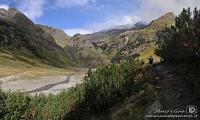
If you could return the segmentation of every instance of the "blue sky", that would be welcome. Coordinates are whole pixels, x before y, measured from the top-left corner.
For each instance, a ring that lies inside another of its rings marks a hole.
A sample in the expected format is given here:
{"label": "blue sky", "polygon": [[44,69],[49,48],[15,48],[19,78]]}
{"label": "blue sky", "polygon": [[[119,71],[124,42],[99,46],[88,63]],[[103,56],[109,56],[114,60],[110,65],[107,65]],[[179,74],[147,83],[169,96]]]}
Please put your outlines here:
{"label": "blue sky", "polygon": [[17,9],[22,12],[37,24],[42,24],[58,28],[63,30],[70,35],[75,35],[73,34],[80,33],[85,34],[94,32],[106,29],[112,28],[115,26],[130,24],[133,24],[140,21],[148,23],[152,20],[157,18],[167,12],[173,12],[177,14],[181,11],[183,7],[191,7],[200,6],[200,0],[0,0],[0,8],[5,8],[7,9],[13,7]]}

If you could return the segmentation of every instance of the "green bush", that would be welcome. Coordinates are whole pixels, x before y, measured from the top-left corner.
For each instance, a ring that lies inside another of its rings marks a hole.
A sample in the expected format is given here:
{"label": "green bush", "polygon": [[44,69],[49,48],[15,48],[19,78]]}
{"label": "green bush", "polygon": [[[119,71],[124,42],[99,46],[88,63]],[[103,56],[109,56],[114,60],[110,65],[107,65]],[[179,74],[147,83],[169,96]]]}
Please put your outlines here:
{"label": "green bush", "polygon": [[6,92],[5,108],[5,114],[3,118],[6,120],[14,120],[25,119],[23,120],[29,119],[30,115],[30,111],[29,110],[31,106],[30,107],[30,102],[31,100],[29,96],[23,93],[17,92],[13,92],[15,93],[8,92],[7,94]]}
{"label": "green bush", "polygon": [[135,90],[134,86],[135,82],[135,79],[141,71],[143,71],[141,67],[140,67],[134,62],[127,62],[120,65],[111,65],[93,72],[91,71],[90,70],[85,78],[86,96],[85,95],[86,102],[91,109],[94,109],[90,111],[98,112],[102,112],[107,108],[120,100],[131,93]]}
{"label": "green bush", "polygon": [[71,110],[75,108],[76,103],[78,103],[80,102],[82,97],[81,97],[84,92],[83,90],[83,86],[82,85],[78,85],[78,86],[67,91],[64,91],[60,93],[57,95],[52,95],[46,96],[41,94],[34,96],[31,98],[32,108],[31,110],[33,114],[33,118],[37,120],[49,120],[53,119],[57,120],[60,119],[64,119],[64,115],[70,111]]}
{"label": "green bush", "polygon": [[68,113],[66,114],[65,119],[86,119],[90,116],[95,114],[102,113],[104,112],[117,103],[124,100],[127,96],[129,96],[138,90],[139,84],[143,84],[145,77],[146,73],[146,69],[139,63],[134,61],[130,61],[120,64],[115,64],[109,65],[103,68],[93,71],[89,70],[84,80],[85,94],[83,94],[83,100],[80,102],[76,104],[76,108]]}
{"label": "green bush", "polygon": [[3,116],[5,115],[5,101],[6,97],[3,91],[0,89],[0,119],[4,117]]}

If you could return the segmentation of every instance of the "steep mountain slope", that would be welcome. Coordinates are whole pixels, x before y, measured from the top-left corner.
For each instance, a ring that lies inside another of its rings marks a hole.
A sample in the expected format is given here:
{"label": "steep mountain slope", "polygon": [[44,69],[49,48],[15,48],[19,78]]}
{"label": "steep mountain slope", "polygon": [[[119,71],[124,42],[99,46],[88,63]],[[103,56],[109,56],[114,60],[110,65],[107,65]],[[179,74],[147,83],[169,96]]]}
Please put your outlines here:
{"label": "steep mountain slope", "polygon": [[65,53],[71,56],[71,60],[72,60],[74,64],[72,64],[73,66],[78,67],[96,67],[104,65],[106,62],[106,58],[103,54],[102,55],[100,50],[96,49],[95,48],[91,41],[85,36],[80,34],[77,34],[72,37],[67,36],[67,35],[64,31],[54,28],[41,25],[36,25],[38,26],[48,33],[52,35],[55,40],[56,44],[62,47],[65,51]]}
{"label": "steep mountain slope", "polygon": [[0,9],[0,45],[1,51],[5,51],[9,52],[17,57],[18,55],[23,56],[30,57],[31,59],[35,59],[46,64],[48,64],[59,67],[65,67],[70,65],[71,64],[70,60],[70,56],[68,56],[62,48],[56,44],[54,38],[43,30],[35,25],[33,22],[24,15],[15,9],[3,10],[5,9]]}
{"label": "steep mountain slope", "polygon": [[64,47],[68,44],[68,41],[70,38],[64,31],[51,27],[46,26],[42,25],[36,25],[41,28],[48,33],[52,35],[55,40],[55,41],[59,46]]}
{"label": "steep mountain slope", "polygon": [[81,66],[94,67],[101,66],[105,64],[106,64],[106,58],[102,53],[101,55],[101,51],[97,50],[94,46],[84,35],[77,34],[71,38],[68,42],[68,44],[65,48],[65,49],[72,57],[75,62],[76,60],[76,66]]}
{"label": "steep mountain slope", "polygon": [[154,46],[155,42],[155,35],[158,30],[163,28],[171,26],[175,24],[175,15],[172,13],[168,13],[163,16],[153,21],[146,27],[142,29],[138,30],[130,30],[123,33],[121,33],[115,37],[105,42],[99,46],[103,51],[103,53],[108,55],[114,61],[119,61],[123,59],[127,59],[128,58],[137,56],[140,53],[153,46]]}

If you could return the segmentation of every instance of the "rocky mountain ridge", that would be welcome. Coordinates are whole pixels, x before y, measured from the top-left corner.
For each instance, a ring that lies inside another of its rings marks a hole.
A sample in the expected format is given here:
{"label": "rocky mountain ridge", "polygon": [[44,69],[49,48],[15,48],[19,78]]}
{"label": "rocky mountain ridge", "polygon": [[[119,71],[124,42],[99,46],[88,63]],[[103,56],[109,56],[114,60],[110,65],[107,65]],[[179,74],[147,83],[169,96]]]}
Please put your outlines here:
{"label": "rocky mountain ridge", "polygon": [[156,37],[155,35],[157,31],[164,28],[165,27],[169,27],[175,25],[175,15],[172,13],[168,13],[151,22],[147,27],[137,30],[129,30],[125,32],[119,34],[115,37],[107,41],[99,46],[104,52],[105,54],[110,55],[111,55],[113,60],[116,60],[125,59],[137,56],[138,54],[151,47],[155,45]]}
{"label": "rocky mountain ridge", "polygon": [[64,31],[54,28],[42,25],[38,25],[34,24],[31,20],[21,13],[15,9],[12,8],[8,10],[0,9],[0,27],[1,49],[12,52],[14,54],[29,56],[38,59],[43,62],[49,64],[55,65],[60,67],[67,66],[96,67],[100,65],[106,64],[110,61],[117,61],[124,60],[129,58],[133,58],[143,51],[155,45],[155,35],[158,30],[175,24],[175,15],[172,13],[168,13],[161,17],[153,21],[148,25],[140,24],[136,24],[135,27],[127,29],[114,29],[97,32],[89,35],[83,35],[77,34],[73,37],[69,37]]}
{"label": "rocky mountain ridge", "polygon": [[103,42],[107,41],[120,34],[121,33],[132,30],[138,30],[146,27],[148,25],[143,24],[145,23],[139,22],[133,25],[127,25],[117,26],[111,29],[105,30],[104,30],[90,34],[84,36],[87,36],[88,40],[96,44],[101,44]]}
{"label": "rocky mountain ridge", "polygon": [[84,35],[77,34],[73,37],[69,38],[66,44],[66,48],[78,48],[82,50],[87,48],[87,52],[89,55],[89,51],[92,51],[102,55],[105,57],[106,55],[106,61],[108,60],[115,61],[119,61],[124,59],[133,58],[137,56],[138,54],[155,45],[155,35],[157,31],[164,28],[165,27],[169,27],[175,24],[175,15],[170,12],[166,14],[157,19],[152,21],[149,25],[146,25],[141,23],[137,23],[134,27],[126,29],[125,27],[120,27],[124,29],[114,29],[106,30],[98,32],[92,34]]}

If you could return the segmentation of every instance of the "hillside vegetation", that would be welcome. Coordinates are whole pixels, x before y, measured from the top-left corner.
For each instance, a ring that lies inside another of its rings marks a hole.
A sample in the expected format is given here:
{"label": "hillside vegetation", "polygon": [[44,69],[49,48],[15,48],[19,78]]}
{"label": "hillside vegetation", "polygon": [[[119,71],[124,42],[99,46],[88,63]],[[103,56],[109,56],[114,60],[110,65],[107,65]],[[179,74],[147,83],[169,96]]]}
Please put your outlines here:
{"label": "hillside vegetation", "polygon": [[112,62],[113,61],[119,62],[119,61],[132,58],[132,59],[136,57],[142,52],[147,51],[145,50],[150,49],[155,46],[155,42],[156,38],[155,35],[157,31],[164,28],[175,24],[175,15],[172,13],[168,13],[163,16],[153,21],[146,27],[142,29],[136,30],[132,30],[121,33],[115,37],[113,38],[111,38],[103,44],[103,42],[100,46],[104,54],[108,55]]}
{"label": "hillside vegetation", "polygon": [[35,25],[34,24],[34,23],[21,13],[14,9],[4,10],[0,10],[4,12],[1,12],[0,17],[0,37],[1,41],[0,46],[2,52],[9,52],[15,55],[16,57],[20,55],[21,56],[29,57],[29,58],[37,60],[43,63],[59,67],[66,67],[70,65],[71,63],[70,58],[64,50],[56,44],[52,36],[41,29]]}
{"label": "hillside vegetation", "polygon": [[68,41],[68,45],[64,48],[67,52],[71,54],[72,58],[76,63],[75,67],[76,66],[85,66],[90,68],[94,68],[106,65],[108,63],[107,61],[107,57],[101,53],[101,51],[96,50],[92,43],[83,35],[78,34],[74,36]]}
{"label": "hillside vegetation", "polygon": [[18,55],[17,57],[14,55],[10,53],[6,53],[0,52],[0,78],[11,76],[18,76],[22,79],[29,78],[35,78],[43,76],[65,75],[68,73],[73,71],[73,69],[68,68],[67,70],[65,69],[55,67],[44,64],[36,60],[32,59],[31,58]]}
{"label": "hillside vegetation", "polygon": [[40,25],[38,24],[37,26],[44,30],[46,32],[50,34],[54,39],[56,43],[57,44],[63,48],[67,45],[68,45],[68,42],[70,38],[71,37],[67,35],[64,31],[54,28],[42,25]]}

